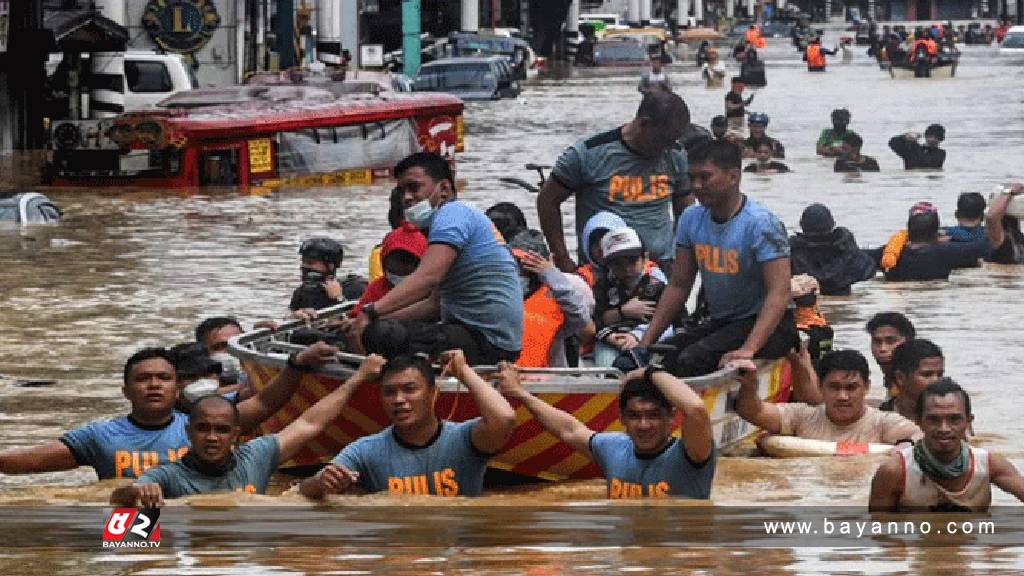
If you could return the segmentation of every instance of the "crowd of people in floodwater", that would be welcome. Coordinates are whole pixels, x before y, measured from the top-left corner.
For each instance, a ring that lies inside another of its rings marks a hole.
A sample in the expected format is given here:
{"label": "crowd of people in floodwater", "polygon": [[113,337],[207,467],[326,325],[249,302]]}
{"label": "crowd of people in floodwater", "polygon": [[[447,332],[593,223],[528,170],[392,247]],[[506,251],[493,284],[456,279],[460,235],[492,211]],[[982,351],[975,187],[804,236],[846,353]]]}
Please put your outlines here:
{"label": "crowd of people in floodwater", "polygon": [[[130,414],[85,424],[58,440],[0,453],[0,471],[7,475],[92,467],[101,479],[124,478],[133,480],[115,489],[110,500],[120,505],[160,506],[164,499],[231,489],[263,494],[273,472],[331,424],[360,386],[376,386],[392,426],[348,444],[327,466],[298,485],[308,499],[349,491],[478,496],[488,461],[507,443],[517,422],[513,404],[524,407],[553,436],[593,460],[604,474],[609,498],[710,497],[717,455],[708,408],[686,379],[725,368],[740,381],[736,413],[768,433],[835,442],[884,443],[894,445],[871,485],[871,509],[988,509],[992,483],[1024,501],[1024,480],[1008,459],[967,443],[974,427],[968,384],[962,388],[944,373],[944,353],[897,311],[878,313],[866,326],[889,399],[876,409],[864,402],[870,387],[868,358],[859,351],[838,347],[817,302],[820,296],[850,294],[852,284],[876,277],[880,268],[887,281],[946,278],[955,267],[979,266],[981,261],[1024,265],[1024,237],[1018,220],[1006,212],[1024,185],[1008,184],[988,203],[976,192],[960,195],[955,226],[940,227],[939,209],[926,201],[909,206],[906,230],[897,231],[882,250],[861,250],[851,231],[838,225],[827,206],[814,202],[805,209],[793,236],[765,204],[741,192],[743,173],[764,172],[785,147],[765,133],[769,118],[763,114],[748,118],[749,138],[737,136],[747,104],[735,87],[726,97],[726,115],[712,121],[712,131],[696,129],[684,100],[667,88],[646,90],[631,122],[594,135],[586,135],[558,157],[537,199],[538,227],[531,227],[520,207],[506,201],[484,211],[461,199],[450,162],[429,152],[408,155],[392,171],[397,181],[386,217],[391,227],[371,256],[369,282],[340,277],[342,245],[327,236],[307,239],[299,247],[301,282],[288,305],[294,318],[315,319],[318,309],[355,300],[351,312],[321,329],[296,331],[292,341],[307,344],[269,384],[255,391],[231,354],[227,340],[243,331],[235,318],[213,317],[196,327],[195,343],[136,352],[123,366],[123,393],[131,405]],[[593,431],[573,415],[534,396],[519,381],[519,369],[585,365],[616,367],[622,373],[619,414],[626,432]],[[292,399],[303,374],[337,361],[339,349],[365,356],[353,375],[276,433],[237,443]],[[860,153],[861,138],[850,129],[851,113],[832,112],[832,126],[821,131],[815,151],[824,158],[835,158],[837,171],[878,167]],[[915,134],[897,135],[888,142],[907,167],[942,167],[942,126],[929,126],[923,144]],[[462,423],[438,419],[433,408],[439,394],[435,378],[450,375],[468,389],[480,416]],[[758,395],[755,359],[785,359],[793,366],[793,391],[789,403],[767,403]],[[567,249],[561,206],[574,198],[577,252]],[[671,435],[676,411],[682,413],[682,435]],[[756,157],[758,170],[743,169],[744,158]],[[686,308],[692,292],[698,290],[695,309]]]}

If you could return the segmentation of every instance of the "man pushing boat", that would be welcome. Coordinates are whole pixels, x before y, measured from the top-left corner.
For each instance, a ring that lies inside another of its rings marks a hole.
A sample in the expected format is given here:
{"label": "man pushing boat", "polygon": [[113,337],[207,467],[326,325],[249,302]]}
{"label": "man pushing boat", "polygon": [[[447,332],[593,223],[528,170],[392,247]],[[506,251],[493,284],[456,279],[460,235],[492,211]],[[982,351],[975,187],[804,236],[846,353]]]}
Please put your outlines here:
{"label": "man pushing boat", "polygon": [[[510,364],[501,364],[497,376],[499,390],[508,397],[521,403],[545,429],[565,444],[593,459],[601,469],[606,479],[607,495],[610,499],[677,497],[708,499],[715,471],[716,456],[710,418],[702,397],[683,382],[656,365],[632,371],[622,378],[623,388],[619,395],[619,417],[625,428],[625,432],[596,432],[572,415],[532,395],[520,383],[518,371]],[[677,439],[670,434],[677,409],[682,413],[682,436]]]}
{"label": "man pushing boat", "polygon": [[[173,356],[166,350],[161,348],[146,348],[132,355],[125,364],[123,394],[132,406],[128,415],[94,422],[67,432],[58,440],[27,448],[19,448],[0,453],[0,472],[7,474],[25,474],[69,470],[82,466],[91,466],[101,480],[112,478],[136,478],[149,468],[179,460],[188,452],[190,444],[186,429],[190,417],[174,409],[180,391],[176,379]],[[337,348],[320,342],[290,356],[287,367],[256,395],[237,404],[237,425],[241,431],[250,430],[276,412],[291,398],[298,386],[302,371],[310,371],[334,359]]]}

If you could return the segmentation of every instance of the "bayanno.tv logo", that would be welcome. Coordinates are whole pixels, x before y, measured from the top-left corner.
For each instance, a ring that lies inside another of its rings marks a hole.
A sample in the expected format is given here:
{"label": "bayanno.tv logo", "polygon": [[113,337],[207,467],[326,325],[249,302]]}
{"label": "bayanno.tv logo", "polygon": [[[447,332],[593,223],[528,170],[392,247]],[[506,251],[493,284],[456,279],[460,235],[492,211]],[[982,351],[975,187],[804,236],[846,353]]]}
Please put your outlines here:
{"label": "bayanno.tv logo", "polygon": [[102,547],[107,548],[158,548],[160,544],[159,508],[116,508],[111,513],[104,526]]}

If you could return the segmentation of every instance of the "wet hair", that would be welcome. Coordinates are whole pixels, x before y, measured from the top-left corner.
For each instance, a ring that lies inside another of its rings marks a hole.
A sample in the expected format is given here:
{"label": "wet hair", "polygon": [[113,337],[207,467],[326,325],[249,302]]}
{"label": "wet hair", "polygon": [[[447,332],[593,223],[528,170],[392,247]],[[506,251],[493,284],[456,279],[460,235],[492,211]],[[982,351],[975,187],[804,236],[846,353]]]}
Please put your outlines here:
{"label": "wet hair", "polygon": [[926,398],[928,396],[944,396],[950,394],[960,394],[968,419],[972,413],[970,397],[964,389],[951,378],[947,377],[942,377],[928,385],[921,392],[916,401],[916,414],[919,421],[923,417]]}
{"label": "wet hair", "polygon": [[836,371],[843,371],[856,372],[860,374],[864,382],[868,382],[870,374],[869,364],[863,354],[855,350],[849,349],[837,350],[824,355],[819,361],[817,368],[818,377],[822,380],[831,372]]}
{"label": "wet hair", "polygon": [[717,115],[712,118],[711,122],[711,126],[727,126],[728,120],[726,116],[722,115]]}
{"label": "wet hair", "polygon": [[240,420],[240,413],[236,403],[219,394],[208,394],[199,398],[192,403],[189,413],[190,415],[190,422],[193,420],[200,406],[205,403],[212,402],[220,402],[230,406],[232,412],[233,424],[237,426]]}
{"label": "wet hair", "polygon": [[659,389],[647,377],[637,377],[625,383],[622,390],[619,395],[619,409],[620,415],[625,412],[629,400],[634,397],[643,400],[649,401],[669,411],[672,411],[672,406]]}
{"label": "wet hair", "polygon": [[910,375],[917,370],[924,359],[936,357],[944,358],[942,351],[938,346],[929,340],[925,339],[911,339],[896,347],[892,355],[892,359],[891,368],[893,373],[898,371],[906,375]]}
{"label": "wet hair", "polygon": [[220,362],[215,361],[210,358],[204,345],[198,342],[191,342],[174,345],[168,351],[173,359],[173,364],[175,368],[176,378],[180,380],[199,378],[205,376],[218,377],[222,371],[222,366]]}
{"label": "wet hair", "polygon": [[933,242],[937,240],[939,229],[939,215],[935,212],[917,213],[909,217],[907,226],[908,238],[910,242]]}
{"label": "wet hair", "polygon": [[970,219],[978,219],[983,218],[986,206],[986,202],[983,196],[977,192],[965,192],[960,195],[958,199],[955,215],[957,218]]}
{"label": "wet hair", "polygon": [[689,154],[689,163],[691,166],[695,164],[708,162],[722,169],[741,169],[742,159],[742,151],[739,145],[726,141],[712,140],[704,143],[694,148]]}
{"label": "wet hair", "polygon": [[510,240],[528,227],[525,215],[519,207],[511,202],[500,202],[488,208],[485,212],[486,216],[490,219],[506,241]]}
{"label": "wet hair", "polygon": [[206,337],[211,333],[227,326],[234,326],[242,331],[242,325],[234,317],[211,317],[203,320],[195,329],[195,340],[200,343],[204,343]]}
{"label": "wet hair", "polygon": [[855,133],[851,132],[847,132],[842,138],[842,142],[848,144],[856,149],[860,149],[863,145],[863,141],[861,137]]}
{"label": "wet hair", "polygon": [[645,93],[636,114],[637,118],[646,118],[658,125],[668,125],[681,122],[684,126],[690,124],[690,114],[687,106],[683,99],[677,94],[661,90],[656,90]]}
{"label": "wet hair", "polygon": [[404,208],[403,204],[404,196],[404,192],[401,187],[396,186],[392,190],[389,197],[389,208],[387,216],[391,229],[395,229],[399,227],[404,219]]}
{"label": "wet hair", "polygon": [[930,136],[934,136],[941,141],[945,139],[945,130],[943,126],[939,124],[930,124],[926,129],[924,134],[926,137]]}
{"label": "wet hair", "polygon": [[902,336],[908,340],[914,339],[916,335],[916,331],[911,321],[904,315],[898,312],[883,312],[875,314],[866,325],[866,330],[869,334],[873,334],[877,330],[882,327],[888,326],[893,328]]}
{"label": "wet hair", "polygon": [[831,114],[832,121],[839,120],[845,120],[848,124],[851,119],[851,114],[848,109],[842,108],[844,109],[834,109]]}
{"label": "wet hair", "polygon": [[174,368],[175,362],[173,354],[165,348],[159,347],[151,347],[142,349],[136,352],[129,357],[124,366],[123,373],[123,380],[125,384],[129,383],[129,379],[132,368],[137,364],[147,360],[158,358],[165,360]]}
{"label": "wet hair", "polygon": [[393,173],[396,178],[408,170],[415,167],[422,168],[427,175],[435,181],[439,182],[446,179],[452,187],[452,192],[456,193],[456,187],[453,173],[447,160],[441,156],[437,154],[426,152],[416,152],[404,158],[394,167]]}
{"label": "wet hair", "polygon": [[381,381],[391,374],[401,372],[411,368],[416,370],[423,376],[429,389],[435,387],[435,373],[428,359],[423,354],[401,354],[387,361],[382,368],[381,373]]}

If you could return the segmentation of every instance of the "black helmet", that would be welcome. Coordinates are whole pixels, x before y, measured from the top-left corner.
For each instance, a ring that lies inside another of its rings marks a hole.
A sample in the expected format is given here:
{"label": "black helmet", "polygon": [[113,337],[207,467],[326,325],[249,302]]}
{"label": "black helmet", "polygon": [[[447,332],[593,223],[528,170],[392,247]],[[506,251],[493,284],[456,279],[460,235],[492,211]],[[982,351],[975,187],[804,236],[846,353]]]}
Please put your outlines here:
{"label": "black helmet", "polygon": [[324,237],[313,237],[303,241],[299,249],[299,254],[303,257],[322,261],[329,264],[333,264],[336,268],[340,266],[343,259],[343,248],[340,243],[330,238]]}

